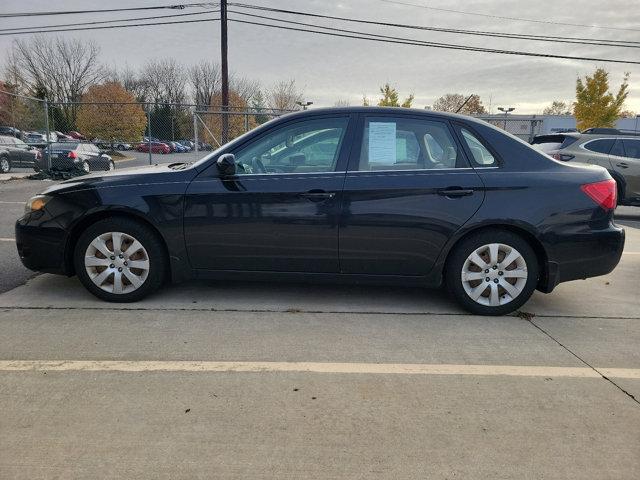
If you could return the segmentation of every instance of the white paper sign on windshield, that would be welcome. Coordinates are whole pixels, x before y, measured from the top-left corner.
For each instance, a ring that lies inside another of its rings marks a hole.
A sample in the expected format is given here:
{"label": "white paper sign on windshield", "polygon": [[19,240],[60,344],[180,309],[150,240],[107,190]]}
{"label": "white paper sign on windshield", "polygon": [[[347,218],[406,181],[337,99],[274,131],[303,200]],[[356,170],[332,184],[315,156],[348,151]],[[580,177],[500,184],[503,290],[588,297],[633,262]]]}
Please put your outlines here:
{"label": "white paper sign on windshield", "polygon": [[376,163],[388,165],[392,165],[396,163],[396,122],[369,122],[369,163]]}

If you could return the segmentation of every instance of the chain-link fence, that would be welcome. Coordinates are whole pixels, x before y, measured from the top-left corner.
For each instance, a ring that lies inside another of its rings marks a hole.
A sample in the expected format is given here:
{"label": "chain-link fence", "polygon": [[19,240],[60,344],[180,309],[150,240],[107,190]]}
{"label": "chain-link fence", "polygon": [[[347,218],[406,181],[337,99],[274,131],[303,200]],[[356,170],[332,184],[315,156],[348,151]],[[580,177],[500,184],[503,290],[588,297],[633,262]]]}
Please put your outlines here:
{"label": "chain-link fence", "polygon": [[130,102],[126,103],[102,102],[89,103],[75,102],[54,102],[0,91],[0,170],[21,169],[41,171],[51,174],[74,174],[159,163],[190,162],[199,159],[222,144],[222,121],[225,114],[228,119],[228,141],[270,120],[290,111],[264,108],[244,108],[230,107],[224,112],[221,106],[201,107],[191,104]]}
{"label": "chain-link fence", "polygon": [[492,115],[490,116],[477,116],[476,118],[483,120],[516,136],[527,142],[531,142],[535,135],[541,134],[543,123],[543,119],[527,118],[514,118],[508,115]]}

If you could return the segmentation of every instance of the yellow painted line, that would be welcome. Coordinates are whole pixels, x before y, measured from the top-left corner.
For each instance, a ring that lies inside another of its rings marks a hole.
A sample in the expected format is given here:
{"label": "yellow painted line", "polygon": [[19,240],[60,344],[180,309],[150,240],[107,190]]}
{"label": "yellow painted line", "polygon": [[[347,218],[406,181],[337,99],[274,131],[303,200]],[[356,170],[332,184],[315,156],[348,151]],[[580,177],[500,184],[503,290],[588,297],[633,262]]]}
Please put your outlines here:
{"label": "yellow painted line", "polygon": [[14,242],[16,241],[15,238],[6,238],[0,237],[0,242]]}
{"label": "yellow painted line", "polygon": [[[599,374],[591,368],[583,367],[488,365],[422,364],[332,363],[296,362],[229,362],[207,361],[117,361],[95,360],[62,360],[58,361],[38,360],[0,360],[0,371],[9,372],[29,371],[66,372],[247,372],[251,373],[280,372],[322,373],[335,374],[378,374],[401,375],[459,375],[482,376],[539,377],[601,378]],[[607,368],[603,370],[607,376],[618,378],[640,378],[640,369]]]}

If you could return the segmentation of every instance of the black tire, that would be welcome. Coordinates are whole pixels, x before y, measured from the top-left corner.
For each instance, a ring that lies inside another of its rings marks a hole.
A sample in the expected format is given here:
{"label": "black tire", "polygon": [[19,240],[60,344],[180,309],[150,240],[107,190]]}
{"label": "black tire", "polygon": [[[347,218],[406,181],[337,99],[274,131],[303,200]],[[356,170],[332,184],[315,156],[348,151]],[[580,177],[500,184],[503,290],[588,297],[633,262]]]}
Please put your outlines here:
{"label": "black tire", "polygon": [[0,173],[8,173],[10,172],[12,167],[11,162],[7,156],[0,156]]}
{"label": "black tire", "polygon": [[[73,260],[76,274],[84,286],[95,296],[106,301],[120,303],[125,303],[138,301],[155,291],[163,284],[167,270],[167,259],[164,246],[157,233],[142,223],[132,219],[121,217],[113,217],[96,222],[87,228],[81,235],[75,247]],[[135,238],[142,244],[149,257],[149,272],[143,284],[132,292],[117,294],[105,291],[94,283],[87,272],[84,263],[85,254],[89,245],[97,236],[108,232],[122,232]]]}
{"label": "black tire", "polygon": [[111,171],[115,170],[115,164],[113,160],[109,160],[105,168],[106,171]]}
{"label": "black tire", "polygon": [[[537,285],[539,270],[538,259],[531,245],[522,237],[509,231],[497,229],[486,229],[470,235],[457,244],[449,255],[445,269],[445,281],[448,291],[465,310],[478,315],[504,315],[517,310],[531,297]],[[475,250],[492,243],[503,244],[516,249],[520,254],[526,263],[527,277],[524,286],[518,295],[506,304],[496,306],[484,305],[472,299],[465,290],[461,275],[467,259]]]}

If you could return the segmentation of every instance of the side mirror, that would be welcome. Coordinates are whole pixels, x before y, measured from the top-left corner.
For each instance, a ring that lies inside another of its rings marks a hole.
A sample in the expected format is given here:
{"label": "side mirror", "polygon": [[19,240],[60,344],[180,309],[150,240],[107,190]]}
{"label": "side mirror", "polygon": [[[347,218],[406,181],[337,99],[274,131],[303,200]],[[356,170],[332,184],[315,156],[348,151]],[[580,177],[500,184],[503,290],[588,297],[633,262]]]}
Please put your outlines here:
{"label": "side mirror", "polygon": [[223,176],[232,176],[236,174],[236,167],[235,156],[230,153],[221,155],[216,162],[219,173]]}

